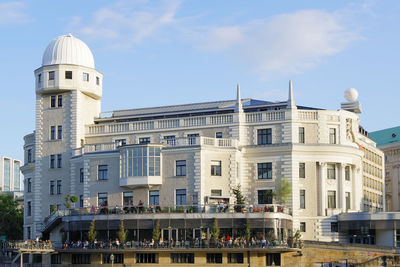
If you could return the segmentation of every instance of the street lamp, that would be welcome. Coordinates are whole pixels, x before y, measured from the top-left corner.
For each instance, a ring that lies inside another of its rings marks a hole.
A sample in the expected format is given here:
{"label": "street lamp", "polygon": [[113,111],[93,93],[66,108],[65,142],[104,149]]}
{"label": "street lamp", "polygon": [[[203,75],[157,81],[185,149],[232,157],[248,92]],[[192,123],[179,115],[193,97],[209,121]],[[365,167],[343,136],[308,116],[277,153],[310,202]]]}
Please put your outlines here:
{"label": "street lamp", "polygon": [[110,258],[112,265],[112,267],[113,267],[114,259],[114,254],[112,254],[111,253]]}

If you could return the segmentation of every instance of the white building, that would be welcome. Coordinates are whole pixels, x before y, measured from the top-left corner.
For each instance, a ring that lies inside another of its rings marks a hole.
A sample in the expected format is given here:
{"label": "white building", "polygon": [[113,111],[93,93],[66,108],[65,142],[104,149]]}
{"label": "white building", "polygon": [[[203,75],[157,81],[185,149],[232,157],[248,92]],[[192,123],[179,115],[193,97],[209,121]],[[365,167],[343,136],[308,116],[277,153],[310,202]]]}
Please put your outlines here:
{"label": "white building", "polygon": [[5,191],[18,191],[22,190],[21,174],[20,170],[21,162],[18,160],[6,157],[0,157],[0,192]]}
{"label": "white building", "polygon": [[[25,176],[25,237],[31,237],[43,230],[43,221],[53,210],[62,208],[66,195],[76,195],[79,199],[77,206],[85,208],[101,205],[116,206],[127,206],[141,202],[146,206],[155,205],[160,207],[187,205],[198,207],[220,202],[234,204],[233,189],[240,184],[248,205],[252,205],[256,209],[262,209],[276,201],[270,194],[284,178],[289,182],[292,192],[286,205],[291,211],[294,229],[302,229],[304,239],[317,240],[338,240],[337,225],[337,215],[341,212],[384,209],[383,194],[383,154],[367,136],[360,123],[358,102],[351,103],[340,110],[326,110],[296,105],[290,83],[288,101],[276,102],[241,98],[239,85],[236,100],[125,110],[118,110],[102,115],[100,108],[103,75],[95,69],[93,56],[86,44],[71,35],[64,35],[53,40],[45,50],[41,67],[35,70],[36,84],[36,131],[25,137],[25,164],[22,169]],[[58,236],[63,229],[57,228],[50,235]]]}

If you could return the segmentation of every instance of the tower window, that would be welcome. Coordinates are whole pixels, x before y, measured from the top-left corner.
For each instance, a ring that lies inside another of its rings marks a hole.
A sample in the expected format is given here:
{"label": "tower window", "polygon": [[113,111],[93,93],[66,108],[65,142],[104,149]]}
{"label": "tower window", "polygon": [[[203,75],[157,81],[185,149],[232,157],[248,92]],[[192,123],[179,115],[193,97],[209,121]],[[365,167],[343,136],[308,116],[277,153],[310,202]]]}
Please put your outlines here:
{"label": "tower window", "polygon": [[305,143],[305,132],[304,127],[299,127],[299,143]]}
{"label": "tower window", "polygon": [[98,77],[96,77],[96,85],[100,85],[100,78]]}
{"label": "tower window", "polygon": [[87,73],[83,73],[83,81],[85,81],[89,82],[89,74]]}
{"label": "tower window", "polygon": [[38,74],[38,79],[37,79],[39,87],[41,84],[41,74]]}
{"label": "tower window", "polygon": [[54,71],[50,71],[49,74],[49,80],[54,80],[55,78],[55,72]]}
{"label": "tower window", "polygon": [[72,79],[72,71],[65,71],[65,79]]}

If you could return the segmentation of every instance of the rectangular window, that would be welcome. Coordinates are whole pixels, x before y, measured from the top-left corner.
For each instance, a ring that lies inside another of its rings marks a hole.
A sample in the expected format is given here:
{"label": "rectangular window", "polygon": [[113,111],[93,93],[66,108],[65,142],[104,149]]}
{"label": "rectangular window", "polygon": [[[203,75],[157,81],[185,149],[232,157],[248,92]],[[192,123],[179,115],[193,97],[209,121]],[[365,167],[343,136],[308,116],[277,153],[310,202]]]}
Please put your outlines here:
{"label": "rectangular window", "polygon": [[58,140],[62,139],[62,127],[60,124],[57,128],[57,139],[60,139]]}
{"label": "rectangular window", "polygon": [[62,154],[57,154],[57,168],[62,168]]}
{"label": "rectangular window", "polygon": [[223,138],[223,136],[222,132],[216,132],[215,134],[215,138]]}
{"label": "rectangular window", "polygon": [[186,160],[177,160],[176,163],[176,176],[186,176]]}
{"label": "rectangular window", "polygon": [[188,139],[188,144],[191,145],[196,145],[197,141],[196,143],[197,138],[198,140],[199,134],[189,134],[187,135]]}
{"label": "rectangular window", "polygon": [[345,179],[346,181],[350,181],[350,166],[346,166],[345,169]]}
{"label": "rectangular window", "polygon": [[270,128],[266,129],[261,129],[257,130],[257,144],[259,145],[272,144],[272,129]]}
{"label": "rectangular window", "polygon": [[305,131],[304,127],[299,127],[299,143],[305,143]]}
{"label": "rectangular window", "polygon": [[211,161],[211,176],[221,176],[221,161]]}
{"label": "rectangular window", "polygon": [[72,264],[91,264],[91,259],[90,254],[72,254]]}
{"label": "rectangular window", "polygon": [[173,134],[172,136],[164,136],[163,139],[166,140],[167,144],[170,145],[175,146],[176,144],[176,138]]}
{"label": "rectangular window", "polygon": [[31,192],[32,190],[32,178],[28,178],[27,181],[27,192]]}
{"label": "rectangular window", "polygon": [[186,189],[177,189],[176,192],[176,205],[186,205]]}
{"label": "rectangular window", "polygon": [[133,206],[133,192],[123,192],[123,206]]}
{"label": "rectangular window", "polygon": [[259,163],[257,164],[258,170],[258,179],[272,179],[272,163],[270,162],[268,163]]}
{"label": "rectangular window", "polygon": [[27,227],[27,239],[31,239],[31,227]]}
{"label": "rectangular window", "polygon": [[272,190],[258,190],[258,204],[272,204],[273,198],[273,194]]}
{"label": "rectangular window", "polygon": [[49,98],[51,99],[50,103],[50,107],[54,108],[55,106],[56,108],[56,96],[53,95]]}
{"label": "rectangular window", "polygon": [[51,254],[51,264],[59,264],[63,263],[61,261],[61,255],[63,254],[59,253],[56,253],[58,254]]}
{"label": "rectangular window", "polygon": [[136,263],[158,263],[158,254],[154,253],[136,253]]}
{"label": "rectangular window", "polygon": [[84,200],[83,195],[80,195],[79,200],[79,207],[82,208],[83,208],[84,204]]}
{"label": "rectangular window", "polygon": [[150,137],[142,137],[144,138],[139,138],[139,144],[149,144],[150,142]]}
{"label": "rectangular window", "polygon": [[305,209],[305,190],[300,190],[300,209]]}
{"label": "rectangular window", "polygon": [[159,205],[159,190],[153,190],[149,191],[149,204],[152,205]]}
{"label": "rectangular window", "polygon": [[33,161],[33,156],[32,149],[28,149],[27,152],[27,159],[28,163],[32,163]]}
{"label": "rectangular window", "polygon": [[79,178],[80,183],[83,183],[84,181],[84,170],[85,169],[81,168],[80,167]]}
{"label": "rectangular window", "polygon": [[62,107],[63,103],[62,99],[62,95],[58,95],[57,100],[58,98],[58,107]]}
{"label": "rectangular window", "polygon": [[243,264],[244,262],[244,258],[243,253],[229,253],[227,254],[228,262],[229,263]]}
{"label": "rectangular window", "polygon": [[108,206],[108,193],[98,193],[98,206]]}
{"label": "rectangular window", "polygon": [[61,180],[57,180],[57,194],[61,194],[62,190],[62,181]]}
{"label": "rectangular window", "polygon": [[55,193],[55,181],[50,181],[50,195],[54,195]]}
{"label": "rectangular window", "polygon": [[266,265],[269,266],[281,266],[281,254],[279,253],[267,253],[266,256]]}
{"label": "rectangular window", "polygon": [[331,222],[331,232],[338,232],[338,222]]}
{"label": "rectangular window", "polygon": [[329,143],[332,144],[336,144],[336,129],[334,128],[330,128],[329,131]]}
{"label": "rectangular window", "polygon": [[116,139],[115,142],[117,146],[122,146],[126,145],[126,139]]}
{"label": "rectangular window", "polygon": [[55,72],[54,71],[50,71],[49,74],[49,80],[54,80],[55,78]]}
{"label": "rectangular window", "polygon": [[207,253],[206,258],[207,256],[207,263],[218,263],[222,264],[222,253]]}
{"label": "rectangular window", "polygon": [[89,82],[89,74],[87,73],[83,73],[83,81]]}
{"label": "rectangular window", "polygon": [[336,191],[328,191],[328,208],[333,209],[337,208],[336,207]]}
{"label": "rectangular window", "polygon": [[304,222],[300,222],[300,232],[306,232],[306,223]]}
{"label": "rectangular window", "polygon": [[98,180],[108,180],[108,165],[99,165],[98,168]]}
{"label": "rectangular window", "polygon": [[100,85],[100,78],[98,77],[96,77],[96,85]]}
{"label": "rectangular window", "polygon": [[305,175],[305,163],[299,163],[299,178],[303,178],[307,177]]}
{"label": "rectangular window", "polygon": [[350,209],[351,209],[351,201],[350,192],[345,192],[345,197],[346,207],[346,211]]}
{"label": "rectangular window", "polygon": [[211,192],[211,196],[222,196],[222,190],[218,189],[212,189]]}
{"label": "rectangular window", "polygon": [[72,79],[72,71],[65,71],[65,79]]}
{"label": "rectangular window", "polygon": [[55,140],[56,133],[55,132],[55,126],[51,126],[50,129],[50,140]]}
{"label": "rectangular window", "polygon": [[56,155],[50,155],[50,168],[53,168],[51,169],[55,168],[55,159]]}
{"label": "rectangular window", "polygon": [[194,263],[194,253],[171,253],[171,263]]}
{"label": "rectangular window", "polygon": [[38,79],[37,79],[39,87],[41,84],[41,79],[42,75],[40,74],[38,74]]}
{"label": "rectangular window", "polygon": [[[124,254],[112,253],[103,253],[103,264],[123,264],[124,262]],[[114,257],[113,261],[112,263],[111,256],[112,254]]]}
{"label": "rectangular window", "polygon": [[327,178],[330,179],[336,179],[336,168],[335,164],[327,164]]}
{"label": "rectangular window", "polygon": [[31,216],[32,209],[31,205],[31,201],[28,201],[27,204],[27,216]]}

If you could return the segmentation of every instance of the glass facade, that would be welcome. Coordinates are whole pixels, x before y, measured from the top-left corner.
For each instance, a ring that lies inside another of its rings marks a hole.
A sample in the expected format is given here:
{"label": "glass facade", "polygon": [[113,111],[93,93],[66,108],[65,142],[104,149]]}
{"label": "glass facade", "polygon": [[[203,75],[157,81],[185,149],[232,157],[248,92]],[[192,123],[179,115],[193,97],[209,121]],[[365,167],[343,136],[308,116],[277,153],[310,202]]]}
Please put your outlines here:
{"label": "glass facade", "polygon": [[19,162],[14,162],[14,190],[18,190],[22,189],[20,187],[21,182],[20,179],[20,166]]}
{"label": "glass facade", "polygon": [[141,146],[139,147],[130,147],[123,151],[121,155],[121,177],[129,177],[152,176],[160,176],[160,158],[161,148],[152,146]]}
{"label": "glass facade", "polygon": [[10,181],[11,183],[10,170],[10,160],[8,159],[4,159],[4,191],[10,191],[10,185],[11,187]]}

